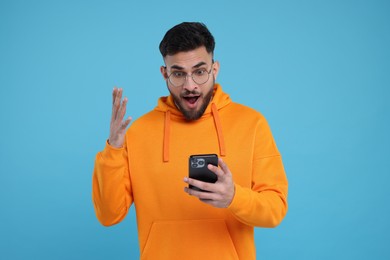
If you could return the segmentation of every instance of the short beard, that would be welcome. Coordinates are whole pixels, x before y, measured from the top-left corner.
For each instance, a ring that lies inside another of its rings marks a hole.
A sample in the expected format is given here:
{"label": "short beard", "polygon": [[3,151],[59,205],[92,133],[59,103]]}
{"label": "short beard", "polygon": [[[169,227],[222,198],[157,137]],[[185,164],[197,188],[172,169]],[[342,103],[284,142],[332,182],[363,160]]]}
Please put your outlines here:
{"label": "short beard", "polygon": [[[213,96],[215,80],[213,80],[213,84],[208,93],[204,96],[203,101],[204,101],[201,107],[197,111],[193,111],[185,110],[183,106],[182,106],[180,102],[180,98],[175,95],[168,89],[170,92],[176,105],[182,113],[184,117],[187,121],[193,121],[198,119],[201,118],[210,102]],[[184,94],[195,94],[198,92],[192,92],[188,91]]]}

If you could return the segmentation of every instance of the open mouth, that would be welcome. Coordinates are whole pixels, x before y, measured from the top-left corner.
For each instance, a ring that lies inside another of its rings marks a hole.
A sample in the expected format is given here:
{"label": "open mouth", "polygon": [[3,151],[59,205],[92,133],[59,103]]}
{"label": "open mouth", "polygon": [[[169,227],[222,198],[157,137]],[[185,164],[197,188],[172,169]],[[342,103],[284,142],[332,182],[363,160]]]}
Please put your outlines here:
{"label": "open mouth", "polygon": [[188,103],[192,105],[196,103],[199,98],[199,96],[186,96],[188,97],[183,97]]}

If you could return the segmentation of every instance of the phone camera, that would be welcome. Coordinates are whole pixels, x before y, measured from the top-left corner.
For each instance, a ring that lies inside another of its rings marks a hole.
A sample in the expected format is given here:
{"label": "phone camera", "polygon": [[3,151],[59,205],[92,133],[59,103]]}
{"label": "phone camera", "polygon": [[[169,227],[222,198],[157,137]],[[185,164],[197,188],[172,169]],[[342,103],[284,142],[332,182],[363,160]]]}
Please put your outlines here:
{"label": "phone camera", "polygon": [[191,167],[194,168],[201,168],[205,167],[206,163],[205,159],[203,158],[192,158],[191,161]]}

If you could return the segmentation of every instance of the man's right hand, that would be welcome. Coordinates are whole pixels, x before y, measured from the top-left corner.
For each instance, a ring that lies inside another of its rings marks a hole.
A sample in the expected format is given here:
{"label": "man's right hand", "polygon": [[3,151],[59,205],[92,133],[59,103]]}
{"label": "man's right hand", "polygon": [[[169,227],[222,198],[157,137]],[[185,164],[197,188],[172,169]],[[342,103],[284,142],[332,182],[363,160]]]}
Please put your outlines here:
{"label": "man's right hand", "polygon": [[123,147],[124,140],[127,126],[128,126],[132,119],[133,118],[129,117],[125,120],[123,120],[126,113],[126,107],[128,99],[125,97],[122,102],[122,95],[123,89],[119,88],[113,88],[113,95],[112,116],[110,126],[110,135],[108,141],[109,144],[114,147],[119,148]]}

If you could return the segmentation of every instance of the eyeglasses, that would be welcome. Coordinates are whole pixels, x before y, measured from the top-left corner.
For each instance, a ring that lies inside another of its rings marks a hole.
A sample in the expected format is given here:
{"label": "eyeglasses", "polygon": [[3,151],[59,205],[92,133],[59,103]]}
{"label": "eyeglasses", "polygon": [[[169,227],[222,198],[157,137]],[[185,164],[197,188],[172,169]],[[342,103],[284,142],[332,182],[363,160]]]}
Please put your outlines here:
{"label": "eyeglasses", "polygon": [[188,76],[192,78],[192,79],[196,84],[201,85],[205,83],[209,80],[209,76],[212,70],[212,68],[208,71],[204,68],[199,68],[194,71],[190,74],[180,71],[175,71],[171,73],[168,77],[169,82],[175,87],[180,87],[184,85],[186,81]]}

